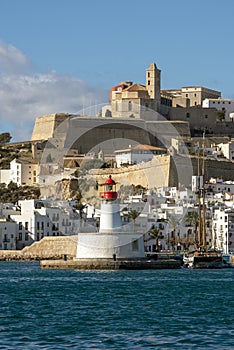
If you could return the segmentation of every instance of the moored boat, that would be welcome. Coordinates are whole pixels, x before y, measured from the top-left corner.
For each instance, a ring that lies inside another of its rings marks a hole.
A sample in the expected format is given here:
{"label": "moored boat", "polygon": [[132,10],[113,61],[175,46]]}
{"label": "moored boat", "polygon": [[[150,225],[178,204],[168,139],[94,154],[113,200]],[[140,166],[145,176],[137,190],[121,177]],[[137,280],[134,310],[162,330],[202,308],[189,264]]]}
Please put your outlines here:
{"label": "moored boat", "polygon": [[193,253],[189,253],[184,255],[183,259],[184,267],[200,269],[198,268],[207,268],[211,269],[213,268],[215,269],[224,267],[224,263],[223,258],[221,253],[215,252],[202,252],[196,251]]}

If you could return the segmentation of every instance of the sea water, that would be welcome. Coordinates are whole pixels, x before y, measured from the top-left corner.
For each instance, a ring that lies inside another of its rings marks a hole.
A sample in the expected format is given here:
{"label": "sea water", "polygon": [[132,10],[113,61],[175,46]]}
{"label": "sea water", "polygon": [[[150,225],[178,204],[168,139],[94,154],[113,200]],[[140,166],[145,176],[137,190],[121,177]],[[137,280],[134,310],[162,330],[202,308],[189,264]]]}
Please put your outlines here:
{"label": "sea water", "polygon": [[41,270],[39,263],[17,262],[0,262],[0,349],[34,349],[135,349],[234,349],[234,269],[212,270],[189,270],[183,269],[169,270],[121,271],[95,271]]}

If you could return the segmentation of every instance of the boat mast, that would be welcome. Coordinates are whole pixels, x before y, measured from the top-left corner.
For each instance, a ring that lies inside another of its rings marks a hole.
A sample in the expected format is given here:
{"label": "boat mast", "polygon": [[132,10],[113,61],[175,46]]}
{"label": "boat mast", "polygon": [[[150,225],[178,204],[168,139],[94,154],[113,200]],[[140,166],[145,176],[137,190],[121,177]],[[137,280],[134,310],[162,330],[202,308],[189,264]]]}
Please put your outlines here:
{"label": "boat mast", "polygon": [[198,187],[198,246],[200,249],[201,245],[201,196],[200,179],[200,146],[198,143],[198,174],[197,178],[198,184],[197,183]]}
{"label": "boat mast", "polygon": [[204,179],[205,173],[205,159],[204,161],[205,155],[205,131],[204,129],[203,136],[203,147],[202,160],[202,209],[203,207],[202,216],[202,245],[205,252],[206,250],[206,223],[205,219],[206,213],[205,194],[205,183]]}

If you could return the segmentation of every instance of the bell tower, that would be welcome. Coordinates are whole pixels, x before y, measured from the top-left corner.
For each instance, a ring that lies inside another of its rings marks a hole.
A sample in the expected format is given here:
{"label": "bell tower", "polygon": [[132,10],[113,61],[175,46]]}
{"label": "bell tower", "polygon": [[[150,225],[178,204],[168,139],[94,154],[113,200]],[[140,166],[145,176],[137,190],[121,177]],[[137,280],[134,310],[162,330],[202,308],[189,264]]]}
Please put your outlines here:
{"label": "bell tower", "polygon": [[161,80],[161,70],[157,69],[156,65],[157,64],[153,63],[146,69],[146,88],[151,99],[155,100],[155,106],[157,111],[161,110],[160,109],[160,103],[161,97],[160,99]]}

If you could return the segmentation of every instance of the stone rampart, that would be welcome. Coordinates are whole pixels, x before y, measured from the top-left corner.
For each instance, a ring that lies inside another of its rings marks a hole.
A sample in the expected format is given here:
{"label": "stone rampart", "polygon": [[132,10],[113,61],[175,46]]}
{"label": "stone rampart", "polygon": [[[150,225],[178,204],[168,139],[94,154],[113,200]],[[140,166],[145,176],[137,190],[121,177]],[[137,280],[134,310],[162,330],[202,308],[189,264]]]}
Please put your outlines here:
{"label": "stone rampart", "polygon": [[[53,113],[55,114],[51,114],[37,117],[35,121],[33,132],[31,137],[31,141],[43,140],[47,140],[53,137],[54,137],[54,133],[58,126],[62,124],[65,120],[69,118],[69,114],[59,113]],[[62,128],[63,130],[62,131],[63,133],[67,131]]]}
{"label": "stone rampart", "polygon": [[70,259],[76,256],[77,244],[77,235],[71,235],[73,236],[44,237],[41,241],[35,242],[31,245],[26,247],[21,250],[0,250],[0,260],[30,260],[53,259],[63,259],[65,255],[69,259]]}

